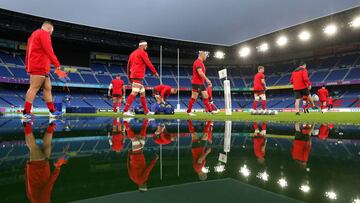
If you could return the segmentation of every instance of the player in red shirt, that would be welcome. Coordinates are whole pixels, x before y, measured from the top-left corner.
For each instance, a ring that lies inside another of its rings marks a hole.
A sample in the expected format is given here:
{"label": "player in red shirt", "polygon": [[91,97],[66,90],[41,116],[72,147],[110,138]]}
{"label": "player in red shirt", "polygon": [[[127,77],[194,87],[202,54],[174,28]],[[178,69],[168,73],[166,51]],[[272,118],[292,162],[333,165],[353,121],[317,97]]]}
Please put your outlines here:
{"label": "player in red shirt", "polygon": [[311,140],[310,136],[312,133],[314,129],[315,125],[309,125],[307,124],[303,125],[302,129],[300,129],[300,124],[296,122],[295,127],[295,137],[291,151],[293,160],[294,160],[300,164],[301,166],[306,167],[310,153],[311,149]]}
{"label": "player in red shirt", "polygon": [[[24,127],[25,141],[26,145],[29,149],[29,159],[26,163],[25,172],[25,182],[27,198],[28,198],[30,202],[45,203],[51,202],[51,193],[54,185],[60,173],[61,166],[67,163],[68,156],[66,155],[61,156],[54,165],[55,168],[52,174],[49,160],[51,155],[51,142],[54,131],[56,127],[56,123],[50,123],[46,130],[45,134],[43,138],[43,143],[42,147],[36,143],[36,141],[32,131],[32,123],[30,122],[24,123]],[[68,146],[63,149],[64,154],[68,151]]]}
{"label": "player in red shirt", "polygon": [[140,41],[138,49],[137,49],[130,54],[127,67],[128,76],[131,83],[132,88],[132,92],[128,97],[124,110],[123,114],[126,116],[134,116],[134,114],[128,111],[134,100],[140,92],[140,101],[144,109],[146,115],[150,114],[154,114],[154,112],[150,112],[147,106],[146,100],[145,89],[143,82],[145,76],[146,68],[147,66],[155,76],[156,78],[160,78],[155,68],[151,62],[146,51],[148,46],[146,41]]}
{"label": "player in red shirt", "polygon": [[202,170],[205,166],[206,162],[206,157],[210,154],[211,150],[211,148],[206,146],[209,144],[207,143],[211,144],[212,142],[212,138],[213,122],[211,121],[206,121],[205,128],[202,136],[201,138],[195,130],[195,129],[191,120],[188,120],[188,125],[189,131],[192,137],[192,148],[193,166],[194,170],[198,175],[199,179],[203,181],[207,179],[207,173]]}
{"label": "player in red shirt", "polygon": [[261,128],[261,132],[259,129],[258,123],[256,122],[253,123],[254,133],[254,153],[259,163],[264,163],[265,159],[266,138],[266,124],[267,123],[263,122]]}
{"label": "player in red shirt", "polygon": [[147,181],[152,170],[156,163],[158,159],[158,155],[156,154],[149,165],[146,164],[145,156],[143,151],[143,147],[145,146],[147,130],[148,125],[149,121],[148,119],[144,119],[141,130],[139,134],[135,134],[127,120],[124,121],[125,128],[129,138],[131,139],[132,144],[132,148],[128,152],[128,160],[127,164],[128,168],[128,173],[130,178],[138,187],[139,191],[143,192],[147,191]]}
{"label": "player in red shirt", "polygon": [[333,97],[330,95],[328,99],[327,106],[328,104],[328,110],[332,109],[333,107]]}
{"label": "player in red shirt", "polygon": [[[119,75],[117,75],[115,79],[112,80],[110,86],[109,84],[108,96],[110,96],[111,95],[113,100],[113,111],[116,112],[117,112],[119,108],[120,111],[121,103],[125,98],[126,92],[123,80],[121,80],[121,76]],[[112,89],[112,96],[110,93]]]}
{"label": "player in red shirt", "polygon": [[266,110],[266,97],[265,92],[267,87],[266,86],[264,71],[264,67],[262,66],[258,66],[258,72],[254,77],[254,87],[253,85],[254,93],[254,98],[253,109],[256,110],[257,110],[258,101],[261,99],[262,101],[262,110]]}
{"label": "player in red shirt", "polygon": [[325,109],[327,105],[326,106],[327,100],[327,98],[329,95],[328,91],[325,86],[321,86],[323,87],[321,88],[317,91],[318,97],[319,95],[319,100],[321,104],[321,112],[324,113]]}
{"label": "player in red shirt", "polygon": [[162,84],[161,85],[155,86],[153,90],[153,94],[158,104],[165,104],[167,99],[171,94],[175,94],[177,93],[177,89],[175,88],[171,88],[171,86],[166,85]]}
{"label": "player in red shirt", "polygon": [[212,85],[211,81],[207,78],[206,73],[204,62],[207,59],[208,53],[204,51],[200,51],[199,54],[198,58],[194,61],[193,65],[193,69],[192,82],[191,80],[192,86],[192,94],[190,99],[189,102],[187,111],[188,115],[192,116],[196,116],[196,114],[192,113],[192,108],[199,94],[200,93],[201,93],[204,103],[206,107],[209,111],[211,113],[216,113],[216,112],[212,110],[211,105],[210,106],[208,95],[205,87],[204,82],[206,82],[208,86],[212,86]]}
{"label": "player in red shirt", "polygon": [[322,140],[326,140],[328,137],[330,133],[330,130],[333,129],[334,126],[335,125],[331,124],[324,123],[320,125],[318,133],[318,138]]}
{"label": "player in red shirt", "polygon": [[120,152],[123,150],[125,142],[125,137],[123,131],[122,125],[119,118],[114,118],[113,121],[112,135],[110,137],[110,132],[108,133],[109,141],[110,146],[112,151],[119,152]]}
{"label": "player in red shirt", "polygon": [[315,108],[315,106],[312,97],[310,96],[311,84],[310,80],[309,79],[308,74],[305,63],[300,63],[300,66],[293,71],[290,79],[290,83],[293,85],[293,89],[295,93],[295,99],[296,97],[295,105],[296,115],[300,115],[300,110],[299,108],[300,104],[300,100],[303,96],[307,96],[308,97],[308,101],[310,102],[312,107]]}
{"label": "player in red shirt", "polygon": [[157,129],[153,135],[153,141],[159,145],[167,145],[171,143],[171,142],[176,140],[176,136],[175,135],[168,132],[166,128],[165,124],[159,124],[157,127]]}
{"label": "player in red shirt", "polygon": [[62,115],[62,112],[57,111],[54,105],[53,99],[52,99],[50,74],[50,64],[53,64],[55,67],[55,73],[59,72],[63,73],[65,72],[60,71],[60,64],[54,52],[52,47],[51,36],[54,30],[54,27],[52,23],[46,20],[42,25],[41,29],[38,29],[32,33],[28,40],[26,51],[26,56],[25,60],[27,73],[30,75],[30,86],[26,94],[26,95],[23,113],[23,119],[33,119],[35,115],[31,114],[32,105],[38,91],[42,88],[43,90],[44,101],[46,102],[49,112],[50,117],[57,117]]}

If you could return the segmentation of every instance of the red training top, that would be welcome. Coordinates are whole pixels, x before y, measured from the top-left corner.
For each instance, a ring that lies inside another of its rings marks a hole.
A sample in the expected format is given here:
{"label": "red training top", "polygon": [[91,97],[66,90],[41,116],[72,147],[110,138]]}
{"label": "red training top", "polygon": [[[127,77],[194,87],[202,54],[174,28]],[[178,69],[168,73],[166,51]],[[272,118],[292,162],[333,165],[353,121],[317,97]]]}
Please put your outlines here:
{"label": "red training top", "polygon": [[114,151],[121,151],[124,147],[124,141],[123,143],[124,137],[122,133],[118,133],[113,135],[112,136],[112,143],[111,150]]}
{"label": "red training top", "polygon": [[124,83],[123,80],[119,79],[113,79],[111,83],[112,85],[112,94],[115,94],[122,95],[123,91],[123,87]]}
{"label": "red training top", "polygon": [[50,174],[50,166],[49,161],[45,160],[41,161],[28,161],[26,165],[25,172],[26,190],[27,196],[30,202],[35,203],[47,203],[51,202],[51,192],[54,184],[60,172],[59,168],[54,170],[53,174]]}
{"label": "red training top", "polygon": [[162,84],[160,85],[159,85],[155,87],[154,86],[154,91],[159,92],[159,93],[162,99],[163,98],[165,100],[170,96],[171,92],[171,86],[166,85]]}
{"label": "red training top", "polygon": [[329,94],[327,89],[320,88],[317,92],[317,93],[319,97],[319,101],[324,102],[326,102],[327,98]]}
{"label": "red training top", "polygon": [[311,143],[309,142],[304,141],[300,140],[294,140],[292,150],[292,156],[293,160],[301,161],[303,162],[307,162],[310,154],[311,148]]}
{"label": "red training top", "polygon": [[138,48],[131,53],[128,60],[127,70],[128,72],[128,76],[133,79],[137,78],[138,79],[142,79],[145,77],[146,67],[147,66],[155,76],[157,73],[156,69],[155,68],[151,62],[146,51],[142,49]]}
{"label": "red training top", "polygon": [[129,150],[128,157],[128,173],[130,178],[133,182],[139,186],[142,185],[147,182],[149,176],[151,171],[155,165],[157,161],[155,157],[148,166],[146,166],[146,162],[144,154],[142,153],[132,154]]}
{"label": "red training top", "polygon": [[308,73],[305,67],[299,67],[293,71],[290,79],[290,83],[293,84],[293,90],[300,90],[308,88],[311,84],[310,79],[309,81]]}
{"label": "red training top", "polygon": [[50,33],[42,29],[37,29],[39,30],[34,31],[28,39],[26,51],[25,63],[26,65],[26,70],[29,74],[34,75],[48,75],[50,72],[50,64],[52,64],[56,67],[60,67],[60,64],[53,50],[52,45]]}
{"label": "red training top", "polygon": [[318,138],[322,140],[326,140],[328,138],[330,131],[330,129],[327,124],[321,124],[320,129],[319,127],[319,131]]}
{"label": "red training top", "polygon": [[254,91],[261,91],[265,90],[265,86],[262,82],[262,81],[260,80],[265,79],[265,75],[263,73],[257,72],[259,73],[255,74],[254,79],[254,85],[253,87]]}
{"label": "red training top", "polygon": [[332,105],[333,103],[333,99],[334,98],[330,97],[328,99],[328,105]]}
{"label": "red training top", "polygon": [[192,79],[191,83],[194,84],[204,84],[205,81],[204,80],[199,74],[197,70],[200,69],[201,69],[204,74],[206,74],[206,71],[205,66],[202,60],[198,58],[198,59],[195,60],[193,64],[193,72]]}

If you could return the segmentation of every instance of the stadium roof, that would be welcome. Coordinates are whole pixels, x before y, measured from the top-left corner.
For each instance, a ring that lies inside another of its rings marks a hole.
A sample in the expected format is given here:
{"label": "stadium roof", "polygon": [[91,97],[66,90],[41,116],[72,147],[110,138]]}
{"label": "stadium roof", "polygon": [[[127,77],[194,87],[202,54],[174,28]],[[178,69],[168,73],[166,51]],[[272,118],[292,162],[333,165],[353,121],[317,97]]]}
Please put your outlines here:
{"label": "stadium roof", "polygon": [[57,1],[35,0],[1,0],[0,8],[57,20],[103,28],[119,31],[174,39],[213,44],[232,45],[282,29],[355,7],[360,6],[360,0],[303,0],[299,1],[279,0],[224,0],[218,1],[198,0],[194,1],[188,0],[177,1],[173,0],[145,0],[129,1],[107,0],[101,1],[89,0],[79,1],[65,0]]}

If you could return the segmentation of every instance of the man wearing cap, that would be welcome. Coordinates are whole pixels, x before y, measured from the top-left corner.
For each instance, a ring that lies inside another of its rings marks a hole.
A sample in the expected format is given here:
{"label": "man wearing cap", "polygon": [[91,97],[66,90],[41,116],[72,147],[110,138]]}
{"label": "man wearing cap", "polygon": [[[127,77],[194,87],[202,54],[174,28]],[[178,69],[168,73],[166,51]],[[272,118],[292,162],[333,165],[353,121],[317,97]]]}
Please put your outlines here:
{"label": "man wearing cap", "polygon": [[150,60],[146,51],[147,47],[147,41],[140,41],[139,47],[130,54],[127,67],[127,71],[128,75],[132,88],[132,92],[128,97],[127,101],[125,105],[123,114],[126,116],[134,116],[134,114],[128,111],[134,100],[140,92],[140,101],[144,109],[146,115],[154,113],[150,112],[147,106],[145,94],[145,88],[143,84],[144,76],[145,78],[146,67],[148,67],[155,77],[160,78],[155,68]]}

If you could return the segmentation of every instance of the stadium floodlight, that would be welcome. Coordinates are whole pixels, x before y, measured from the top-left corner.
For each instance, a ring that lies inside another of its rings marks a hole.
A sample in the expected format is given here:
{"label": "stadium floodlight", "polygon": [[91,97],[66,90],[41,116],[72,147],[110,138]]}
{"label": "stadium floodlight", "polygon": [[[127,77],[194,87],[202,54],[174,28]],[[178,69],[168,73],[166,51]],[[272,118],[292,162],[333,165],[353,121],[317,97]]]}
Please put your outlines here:
{"label": "stadium floodlight", "polygon": [[214,57],[218,59],[224,59],[225,57],[225,53],[222,51],[217,51],[214,53]]}
{"label": "stadium floodlight", "polygon": [[239,52],[240,57],[244,57],[243,58],[247,57],[250,53],[251,51],[249,47],[245,46],[246,47],[242,47]]}
{"label": "stadium floodlight", "polygon": [[301,41],[307,41],[311,38],[311,34],[307,31],[302,31],[298,36]]}
{"label": "stadium floodlight", "polygon": [[325,30],[323,30],[326,35],[331,36],[335,34],[336,34],[338,28],[337,27],[335,24],[331,24],[327,25],[324,29]]}
{"label": "stadium floodlight", "polygon": [[268,43],[263,43],[261,44],[257,47],[255,48],[260,52],[266,52],[269,48],[269,47]]}
{"label": "stadium floodlight", "polygon": [[289,39],[285,36],[281,36],[277,39],[276,43],[280,46],[285,46],[287,44],[288,40]]}
{"label": "stadium floodlight", "polygon": [[355,18],[349,23],[350,25],[350,27],[356,28],[360,27],[360,16],[359,16]]}

